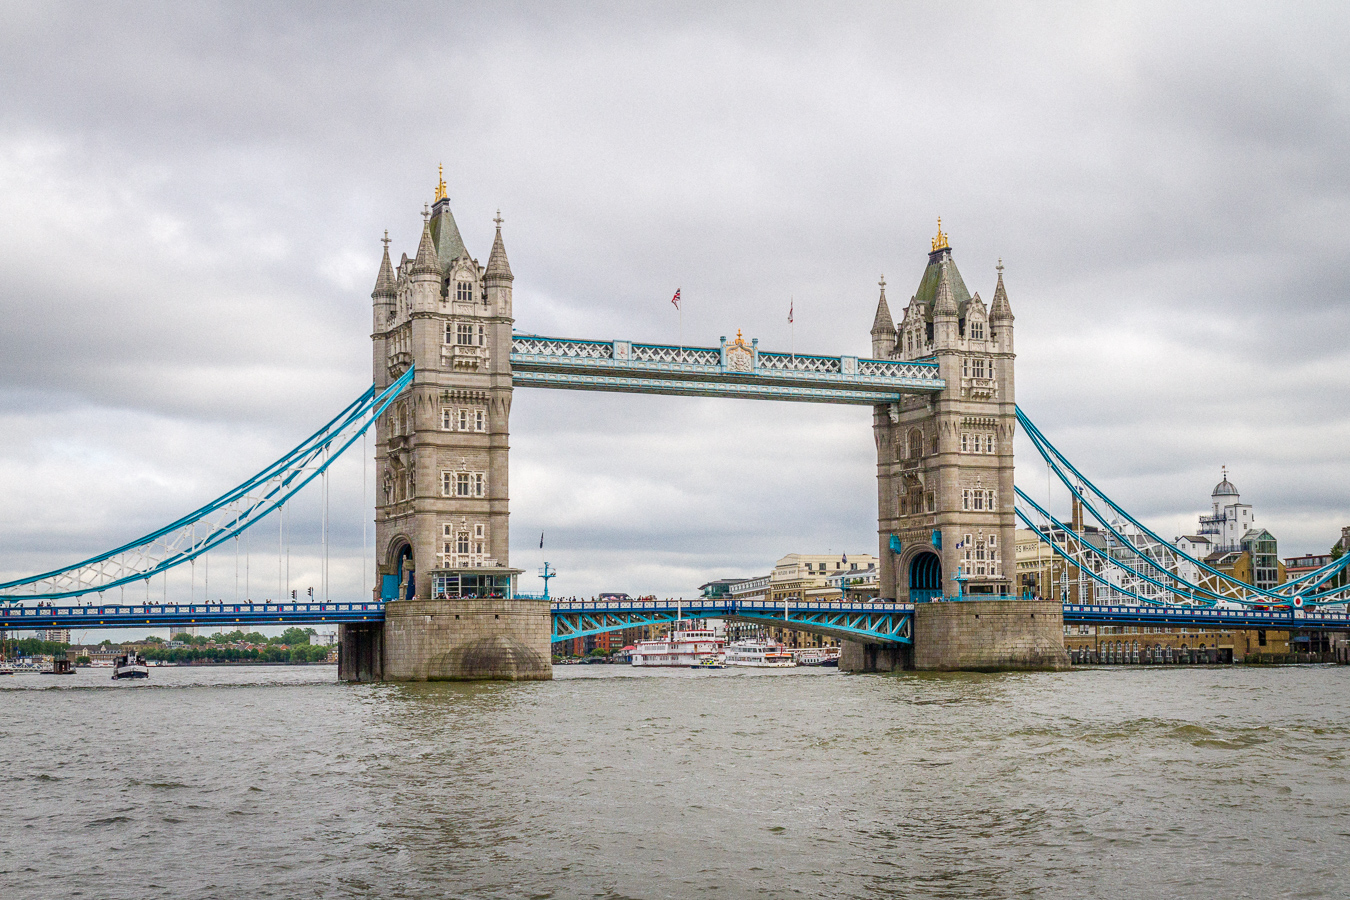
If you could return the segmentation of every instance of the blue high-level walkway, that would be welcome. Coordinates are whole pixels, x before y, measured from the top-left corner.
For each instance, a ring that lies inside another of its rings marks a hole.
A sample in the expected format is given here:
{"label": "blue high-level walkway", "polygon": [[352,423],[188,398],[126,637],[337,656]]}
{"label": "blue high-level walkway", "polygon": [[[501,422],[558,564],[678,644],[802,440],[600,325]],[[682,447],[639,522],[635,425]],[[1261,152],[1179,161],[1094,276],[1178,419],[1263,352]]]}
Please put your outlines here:
{"label": "blue high-level walkway", "polygon": [[694,396],[800,401],[868,405],[900,401],[904,394],[939,392],[946,387],[935,362],[885,360],[760,351],[757,341],[723,340],[720,347],[681,347],[625,341],[581,340],[530,335],[514,335],[511,357],[512,379],[515,386]]}

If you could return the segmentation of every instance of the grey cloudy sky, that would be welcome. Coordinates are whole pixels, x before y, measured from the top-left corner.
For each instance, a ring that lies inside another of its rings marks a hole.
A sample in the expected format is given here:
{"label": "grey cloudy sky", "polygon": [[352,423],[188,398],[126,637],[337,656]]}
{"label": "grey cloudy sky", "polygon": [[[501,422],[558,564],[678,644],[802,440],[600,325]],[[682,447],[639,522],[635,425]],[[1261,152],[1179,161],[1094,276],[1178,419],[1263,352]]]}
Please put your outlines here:
{"label": "grey cloudy sky", "polygon": [[[370,384],[369,301],[383,228],[410,254],[441,162],[469,250],[485,260],[498,207],[514,272],[517,328],[535,333],[673,341],[673,288],[685,291],[685,341],[708,345],[740,328],[773,348],[788,344],[787,305],[795,297],[797,350],[865,354],[880,272],[897,314],[917,285],[939,214],[967,284],[989,298],[1000,256],[1017,322],[1019,404],[1105,490],[1168,535],[1192,528],[1223,463],[1285,555],[1326,549],[1349,520],[1346,286],[1350,285],[1350,15],[1343,6],[898,4],[393,4],[136,4],[0,3],[0,575],[23,575],[119,544],[197,506],[279,455]],[[876,552],[874,458],[868,409],[520,390],[512,410],[513,564],[533,570],[543,529],[562,594],[613,590],[691,596],[709,576],[760,573],[788,551]],[[361,474],[354,462],[335,478],[334,593],[354,596],[361,590]],[[252,578],[275,585],[275,536],[258,539]],[[1019,444],[1019,484],[1044,491],[1044,468]],[[295,583],[318,583],[311,547],[294,548]],[[213,559],[213,595],[233,591],[234,559]]]}

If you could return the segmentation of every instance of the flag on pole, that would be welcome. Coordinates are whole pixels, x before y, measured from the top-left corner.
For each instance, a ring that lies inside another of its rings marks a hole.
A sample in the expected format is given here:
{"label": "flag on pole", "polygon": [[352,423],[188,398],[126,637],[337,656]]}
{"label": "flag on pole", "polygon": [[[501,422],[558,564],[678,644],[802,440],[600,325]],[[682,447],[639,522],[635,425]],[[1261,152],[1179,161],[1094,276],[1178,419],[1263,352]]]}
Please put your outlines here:
{"label": "flag on pole", "polygon": [[675,293],[672,298],[672,303],[677,309],[680,309],[681,289],[677,289]]}
{"label": "flag on pole", "polygon": [[539,546],[541,550],[543,548],[544,540],[544,534],[541,530],[541,536]]}
{"label": "flag on pole", "polygon": [[793,311],[795,303],[794,300],[790,300],[790,306],[788,320],[790,324],[794,322],[793,315]]}

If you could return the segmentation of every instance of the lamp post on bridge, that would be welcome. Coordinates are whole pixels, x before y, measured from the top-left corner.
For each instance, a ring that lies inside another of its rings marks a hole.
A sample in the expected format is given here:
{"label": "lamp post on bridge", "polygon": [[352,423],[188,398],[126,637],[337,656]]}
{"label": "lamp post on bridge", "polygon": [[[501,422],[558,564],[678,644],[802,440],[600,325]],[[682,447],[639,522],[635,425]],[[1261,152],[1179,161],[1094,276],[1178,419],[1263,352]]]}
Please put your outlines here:
{"label": "lamp post on bridge", "polygon": [[544,581],[544,587],[543,598],[545,601],[549,600],[549,580],[557,575],[557,571],[552,568],[548,562],[545,562],[543,567],[539,571],[539,575]]}

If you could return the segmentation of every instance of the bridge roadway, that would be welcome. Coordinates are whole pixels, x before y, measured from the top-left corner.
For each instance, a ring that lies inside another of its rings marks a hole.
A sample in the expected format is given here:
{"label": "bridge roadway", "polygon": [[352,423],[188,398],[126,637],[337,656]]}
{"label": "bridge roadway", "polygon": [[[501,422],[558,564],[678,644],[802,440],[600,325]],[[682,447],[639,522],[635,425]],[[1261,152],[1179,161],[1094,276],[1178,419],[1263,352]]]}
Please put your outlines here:
{"label": "bridge roadway", "polygon": [[847,640],[881,643],[911,644],[914,604],[901,602],[743,601],[728,599],[702,599],[691,601],[556,601],[552,604],[552,641],[557,642],[605,632],[653,624],[667,624],[678,619],[716,618],[780,627]]}
{"label": "bridge roadway", "polygon": [[[557,642],[615,630],[684,619],[717,618],[775,626],[870,643],[912,643],[914,604],[893,602],[790,602],[786,604],[766,601],[698,600],[690,601],[554,601],[552,605],[552,640]],[[36,606],[0,605],[0,629],[23,630],[55,628],[98,629],[138,627],[215,626],[232,630],[245,626],[383,622],[383,602],[265,602],[170,604],[164,603]],[[1233,609],[1204,607],[1064,604],[1065,624],[1188,626],[1254,630],[1350,630],[1350,612],[1325,609]]]}
{"label": "bridge roadway", "polygon": [[215,626],[234,628],[243,626],[378,622],[384,620],[384,607],[382,602],[353,603],[349,602],[264,602],[247,603],[211,603],[177,604],[170,603],[106,604],[95,606],[25,606],[9,605],[0,607],[0,629],[91,629],[128,627]]}

